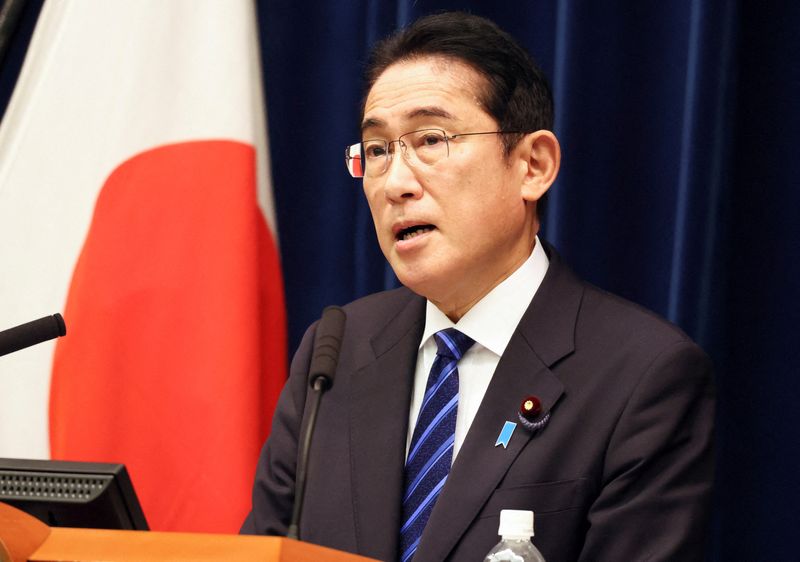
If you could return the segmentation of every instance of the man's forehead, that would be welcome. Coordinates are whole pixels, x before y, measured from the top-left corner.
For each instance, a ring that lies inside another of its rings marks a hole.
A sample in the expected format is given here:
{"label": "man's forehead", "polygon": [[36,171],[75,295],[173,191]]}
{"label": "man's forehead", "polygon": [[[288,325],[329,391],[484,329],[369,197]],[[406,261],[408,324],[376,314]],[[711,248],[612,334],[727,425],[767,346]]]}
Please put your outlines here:
{"label": "man's forehead", "polygon": [[[433,117],[445,120],[457,120],[456,116],[451,113],[442,107],[438,106],[424,106],[422,107],[412,108],[402,115],[402,119],[406,121],[411,121],[417,118],[426,117]],[[361,127],[362,131],[366,129],[377,128],[384,128],[389,125],[385,120],[378,117],[366,117],[363,121]]]}
{"label": "man's forehead", "polygon": [[464,114],[483,110],[482,104],[477,94],[481,76],[471,67],[459,61],[431,57],[396,63],[388,67],[377,79],[370,90],[365,103],[361,130],[387,127],[396,122],[410,122],[422,118],[435,118],[443,120],[459,120]]}

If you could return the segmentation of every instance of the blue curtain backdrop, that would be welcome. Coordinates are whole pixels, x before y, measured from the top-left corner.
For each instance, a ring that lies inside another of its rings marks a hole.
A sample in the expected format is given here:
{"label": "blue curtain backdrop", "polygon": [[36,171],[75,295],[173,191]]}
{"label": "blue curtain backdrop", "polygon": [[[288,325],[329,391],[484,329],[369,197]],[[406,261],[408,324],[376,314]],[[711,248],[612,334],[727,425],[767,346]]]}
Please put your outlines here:
{"label": "blue curtain backdrop", "polygon": [[[800,503],[800,340],[800,226],[795,218],[800,208],[800,107],[800,40],[800,3],[772,1],[585,2],[532,0],[515,2],[326,0],[305,4],[283,0],[258,1],[279,232],[287,296],[291,349],[326,304],[340,304],[397,283],[378,249],[360,184],[347,175],[342,158],[344,146],[357,140],[362,67],[372,42],[422,14],[456,8],[487,16],[512,33],[533,53],[553,84],[557,111],[556,131],[563,145],[562,174],[551,192],[543,233],[585,279],[655,310],[678,324],[702,345],[715,360],[718,391],[718,481],[710,560],[797,560],[795,509]],[[6,105],[40,2],[30,1],[1,71],[0,104]]]}

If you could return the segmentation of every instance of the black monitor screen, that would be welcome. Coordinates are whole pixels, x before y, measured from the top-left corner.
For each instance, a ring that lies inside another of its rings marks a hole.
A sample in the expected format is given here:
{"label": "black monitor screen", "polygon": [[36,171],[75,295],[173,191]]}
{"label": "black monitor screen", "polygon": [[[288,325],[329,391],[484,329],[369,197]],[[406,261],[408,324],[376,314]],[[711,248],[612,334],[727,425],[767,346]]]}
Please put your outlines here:
{"label": "black monitor screen", "polygon": [[124,465],[120,464],[16,459],[0,458],[0,500],[34,516],[50,526],[65,527],[142,530],[149,528]]}

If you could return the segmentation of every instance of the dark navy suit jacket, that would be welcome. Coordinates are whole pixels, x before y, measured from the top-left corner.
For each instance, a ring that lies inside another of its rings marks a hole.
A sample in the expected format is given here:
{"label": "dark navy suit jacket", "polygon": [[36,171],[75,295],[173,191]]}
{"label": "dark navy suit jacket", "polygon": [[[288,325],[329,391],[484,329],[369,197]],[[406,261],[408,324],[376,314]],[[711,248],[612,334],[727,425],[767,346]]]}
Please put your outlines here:
{"label": "dark navy suit jacket", "polygon": [[[676,327],[638,306],[600,290],[578,279],[548,245],[550,262],[548,272],[503,355],[422,537],[414,562],[480,561],[496,542],[500,509],[529,509],[535,511],[535,543],[549,562],[574,561],[703,560],[713,473],[714,392],[709,358]],[[362,298],[346,306],[347,324],[334,385],[323,400],[311,449],[308,480],[300,536],[307,541],[384,560],[396,560],[410,397],[417,353],[424,324],[425,300],[403,288]],[[294,359],[256,474],[252,509],[243,526],[243,533],[285,534],[292,510],[298,437],[306,417],[307,376],[315,329],[310,327]],[[550,421],[535,434],[518,425],[506,448],[494,445],[505,421],[516,421],[521,402],[528,395],[538,396]]]}

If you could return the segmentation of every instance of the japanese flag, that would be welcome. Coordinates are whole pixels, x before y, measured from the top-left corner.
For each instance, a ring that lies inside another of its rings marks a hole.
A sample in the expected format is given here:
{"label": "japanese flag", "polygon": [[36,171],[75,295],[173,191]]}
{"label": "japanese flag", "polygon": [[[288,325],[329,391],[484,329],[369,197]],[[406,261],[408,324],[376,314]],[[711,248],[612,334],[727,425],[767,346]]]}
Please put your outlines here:
{"label": "japanese flag", "polygon": [[161,530],[236,532],[247,512],[255,466],[286,371],[285,314],[271,191],[254,4],[245,0],[47,1],[43,8],[18,82],[0,131],[0,330],[55,312],[64,313],[68,336],[0,358],[0,456],[126,463],[151,528]]}

